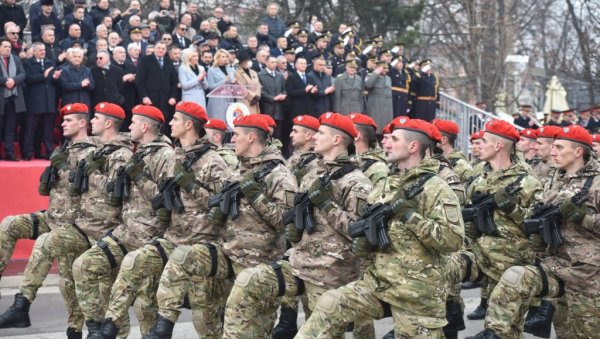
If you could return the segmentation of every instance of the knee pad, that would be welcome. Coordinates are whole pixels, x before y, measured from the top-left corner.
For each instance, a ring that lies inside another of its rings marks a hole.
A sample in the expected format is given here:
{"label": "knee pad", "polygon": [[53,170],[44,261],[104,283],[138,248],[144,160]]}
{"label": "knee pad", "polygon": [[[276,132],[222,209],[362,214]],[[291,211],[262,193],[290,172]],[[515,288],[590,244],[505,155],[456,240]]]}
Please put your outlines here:
{"label": "knee pad", "polygon": [[4,231],[8,231],[16,221],[17,223],[18,221],[16,216],[6,216],[0,223],[0,230]]}
{"label": "knee pad", "polygon": [[234,284],[241,287],[247,287],[258,274],[258,270],[254,267],[253,268],[249,268],[245,269],[241,272],[240,273],[235,280]]}
{"label": "knee pad", "polygon": [[136,264],[136,259],[140,253],[139,250],[135,250],[137,251],[129,252],[123,259],[121,265],[122,269],[129,271],[133,270]]}
{"label": "knee pad", "polygon": [[81,256],[80,256],[73,262],[72,269],[73,277],[75,281],[81,280],[83,276],[83,261]]}
{"label": "knee pad", "polygon": [[40,235],[35,242],[33,248],[36,249],[42,249],[47,242],[48,242],[48,238],[50,237],[51,233],[45,233],[41,235]]}
{"label": "knee pad", "polygon": [[315,307],[315,311],[321,311],[327,314],[332,314],[336,312],[340,304],[340,302],[343,296],[339,288],[334,290],[329,290],[324,293],[319,298]]}
{"label": "knee pad", "polygon": [[169,258],[169,260],[170,260],[177,264],[184,264],[186,260],[188,255],[192,249],[192,247],[190,246],[178,246],[172,253]]}
{"label": "knee pad", "polygon": [[145,320],[147,316],[150,316],[155,313],[156,309],[157,308],[153,305],[149,304],[142,298],[137,297],[139,298],[136,298],[133,305],[135,314],[139,321]]}
{"label": "knee pad", "polygon": [[515,287],[519,286],[525,274],[526,269],[522,266],[514,266],[505,271],[501,278],[501,282],[502,282],[510,287],[517,288]]}

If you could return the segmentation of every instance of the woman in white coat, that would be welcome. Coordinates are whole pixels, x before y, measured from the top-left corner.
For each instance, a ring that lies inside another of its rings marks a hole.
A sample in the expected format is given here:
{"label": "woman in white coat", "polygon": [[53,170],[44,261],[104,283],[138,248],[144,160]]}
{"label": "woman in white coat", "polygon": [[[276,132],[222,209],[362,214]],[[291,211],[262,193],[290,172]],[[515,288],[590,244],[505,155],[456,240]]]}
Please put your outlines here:
{"label": "woman in white coat", "polygon": [[[215,55],[213,65],[209,69],[207,79],[209,92],[223,84],[235,84],[235,69],[229,65],[229,54],[226,50],[218,49]],[[234,102],[234,98],[209,98],[208,102],[207,113],[210,118],[224,120],[222,121],[227,121],[225,116],[229,105]]]}
{"label": "woman in white coat", "polygon": [[194,102],[206,109],[206,103],[205,90],[208,89],[208,83],[206,79],[206,73],[203,66],[198,64],[199,56],[197,51],[190,49],[184,49],[182,53],[182,63],[178,70],[179,79],[182,90],[182,101],[189,101]]}

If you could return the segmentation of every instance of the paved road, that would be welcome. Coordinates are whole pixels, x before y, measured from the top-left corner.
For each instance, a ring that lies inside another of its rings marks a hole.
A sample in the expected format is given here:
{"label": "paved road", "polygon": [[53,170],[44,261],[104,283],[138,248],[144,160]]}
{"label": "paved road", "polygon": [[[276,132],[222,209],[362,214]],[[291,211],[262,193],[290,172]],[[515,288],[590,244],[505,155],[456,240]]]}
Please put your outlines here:
{"label": "paved road", "polygon": [[[0,329],[0,338],[29,339],[46,339],[65,338],[66,325],[66,312],[61,295],[56,285],[58,280],[56,275],[49,275],[45,285],[40,291],[37,298],[31,308],[30,314],[32,323],[31,327],[24,329]],[[20,277],[16,276],[3,277],[0,283],[0,292],[2,296],[0,303],[0,312],[4,312],[12,303],[16,292]],[[180,339],[197,338],[191,322],[191,312],[185,309],[176,325],[173,337]],[[466,312],[471,312],[479,304],[479,290],[468,290],[462,292],[466,307]],[[484,321],[467,321],[467,330],[461,332],[458,337],[462,338],[466,336],[473,335],[482,330]],[[376,320],[376,330],[377,338],[380,338],[392,328],[391,319]],[[132,320],[132,328],[130,338],[141,338],[134,313],[130,309],[130,316]],[[302,312],[300,323],[304,323],[304,316]],[[524,338],[536,338],[527,334]],[[348,333],[347,338],[353,338]],[[552,338],[556,338],[553,332]]]}

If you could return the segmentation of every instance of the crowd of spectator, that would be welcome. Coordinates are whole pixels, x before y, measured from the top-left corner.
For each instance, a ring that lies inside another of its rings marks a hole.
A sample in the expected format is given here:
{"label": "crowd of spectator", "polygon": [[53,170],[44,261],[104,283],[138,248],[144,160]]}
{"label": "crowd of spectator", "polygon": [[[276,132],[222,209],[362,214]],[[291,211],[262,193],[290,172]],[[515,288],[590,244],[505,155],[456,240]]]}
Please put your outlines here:
{"label": "crowd of spectator", "polygon": [[[123,106],[130,120],[132,108],[137,104],[152,105],[160,108],[168,121],[173,114],[176,102],[183,100],[196,102],[206,108],[210,117],[224,120],[229,105],[237,101],[246,105],[250,113],[264,113],[274,117],[278,126],[273,136],[281,139],[287,154],[293,118],[306,113],[317,117],[327,111],[365,113],[374,118],[380,129],[395,116],[406,115],[431,121],[434,117],[438,101],[439,78],[433,73],[431,60],[406,59],[403,42],[385,42],[383,34],[362,38],[354,24],[341,24],[333,31],[325,30],[326,24],[314,16],[306,25],[297,21],[283,22],[278,4],[269,4],[255,31],[240,35],[236,25],[220,6],[207,16],[199,12],[197,3],[185,3],[185,11],[177,16],[170,0],[161,0],[157,9],[143,9],[138,0],[132,0],[123,12],[106,0],[98,0],[90,9],[84,0],[75,0],[73,4],[60,8],[51,0],[40,0],[32,4],[28,14],[13,0],[5,0],[0,9],[0,54],[2,58],[0,84],[4,92],[0,106],[0,131],[5,160],[16,160],[14,141],[19,141],[23,160],[49,156],[57,140],[53,133],[57,120],[58,107],[77,102],[84,103],[93,108],[97,102],[110,102]],[[241,97],[207,97],[208,93],[224,84],[246,86]],[[165,124],[162,131],[169,136],[169,125]],[[122,127],[125,132],[130,124],[126,120]],[[24,38],[26,27],[32,33]]]}

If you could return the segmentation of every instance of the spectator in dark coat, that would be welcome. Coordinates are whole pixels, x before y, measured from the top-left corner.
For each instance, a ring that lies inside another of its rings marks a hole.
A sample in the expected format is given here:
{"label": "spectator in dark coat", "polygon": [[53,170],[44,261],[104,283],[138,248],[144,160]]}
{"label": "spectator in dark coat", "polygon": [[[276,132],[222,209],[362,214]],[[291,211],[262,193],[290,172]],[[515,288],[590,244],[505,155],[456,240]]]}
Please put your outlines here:
{"label": "spectator in dark coat", "polygon": [[326,74],[325,71],[326,64],[324,58],[320,57],[314,60],[313,65],[313,71],[308,73],[308,84],[315,86],[309,91],[312,98],[312,104],[313,108],[312,115],[318,118],[322,114],[326,112],[330,112],[331,110],[333,94],[336,88],[333,86],[331,76]]}
{"label": "spectator in dark coat", "polygon": [[98,0],[96,6],[92,7],[91,11],[89,13],[92,19],[92,23],[94,27],[95,27],[100,24],[101,24],[104,17],[110,16],[109,0]]}
{"label": "spectator in dark coat", "polygon": [[0,5],[0,36],[5,36],[4,25],[7,22],[14,22],[20,29],[19,39],[23,39],[23,32],[27,24],[27,19],[23,7],[20,5],[16,5],[16,0],[4,0],[4,4]]}
{"label": "spectator in dark coat", "polygon": [[69,63],[63,69],[60,77],[60,81],[62,92],[62,97],[61,106],[72,103],[83,103],[92,108],[91,93],[94,91],[95,87],[94,79],[91,73],[91,70],[83,65],[83,50],[79,48],[72,48],[68,54]]}
{"label": "spectator in dark coat", "polygon": [[125,55],[125,50],[119,46],[113,52],[113,58],[116,63],[115,65],[120,67],[123,73],[124,95],[125,102],[123,106],[126,116],[121,127],[121,131],[128,131],[128,127],[131,121],[131,109],[136,105],[140,103],[140,99],[135,81],[138,61],[140,57],[140,48],[135,44],[129,44],[127,47],[127,51],[124,62],[121,65],[121,49]]}
{"label": "spectator in dark coat", "polygon": [[101,102],[108,102],[120,105],[124,105],[123,88],[123,73],[120,68],[110,62],[110,54],[105,50],[98,50],[96,58],[96,65],[91,70],[95,85],[95,88],[93,92],[93,103],[92,107]]}
{"label": "spectator in dark coat", "polygon": [[25,94],[31,100],[28,100],[22,149],[23,160],[31,160],[34,153],[34,148],[38,149],[39,145],[34,145],[36,138],[36,131],[41,131],[40,140],[44,146],[46,151],[46,158],[53,152],[53,128],[57,105],[55,85],[61,73],[57,68],[53,60],[46,58],[46,49],[44,43],[37,42],[32,45],[33,57],[24,61],[24,68],[27,75],[26,80]]}
{"label": "spectator in dark coat", "polygon": [[283,74],[282,74],[276,70],[277,67],[276,58],[272,57],[268,57],[266,63],[266,68],[261,71],[258,75],[262,88],[260,103],[260,109],[262,113],[270,115],[277,123],[277,127],[273,133],[273,137],[280,140],[284,139],[283,131],[282,130],[283,126],[282,122],[284,117],[283,112],[283,105],[286,99],[285,82]]}
{"label": "spectator in dark coat", "polygon": [[95,34],[95,29],[92,22],[92,18],[88,15],[85,14],[85,8],[79,5],[78,5],[73,8],[73,12],[67,15],[65,15],[64,22],[65,31],[68,31],[68,29],[74,22],[80,26],[81,30],[80,38],[85,42],[89,41]]}
{"label": "spectator in dark coat", "polygon": [[30,25],[32,40],[35,41],[41,41],[41,30],[42,26],[46,26],[50,25],[54,26],[55,33],[60,39],[63,35],[63,30],[60,19],[58,17],[55,11],[53,11],[53,0],[42,0],[39,2],[40,6],[40,13],[33,18],[30,18]]}
{"label": "spectator in dark coat", "polygon": [[41,42],[45,45],[46,49],[46,58],[54,61],[57,65],[61,64],[65,61],[66,55],[66,51],[62,51],[56,42],[55,30],[51,29],[44,29],[41,34]]}
{"label": "spectator in dark coat", "polygon": [[275,3],[270,3],[267,8],[267,15],[262,20],[262,22],[268,25],[268,33],[274,40],[284,35],[286,27],[282,19],[277,16],[279,9],[279,5]]}
{"label": "spectator in dark coat", "polygon": [[256,35],[258,46],[265,45],[266,45],[271,49],[275,47],[276,45],[276,39],[275,39],[269,35],[269,31],[268,26],[266,23],[261,23],[258,27]]}
{"label": "spectator in dark coat", "polygon": [[16,130],[17,114],[24,112],[26,110],[23,90],[22,85],[26,79],[26,75],[20,59],[11,53],[11,44],[6,38],[0,38],[0,89],[3,93],[0,96],[0,138],[4,143],[6,160],[17,161],[14,150],[14,143]]}
{"label": "spectator in dark coat", "polygon": [[237,27],[232,25],[231,25],[227,31],[223,35],[223,40],[219,44],[219,48],[227,50],[227,51],[232,50],[240,51],[243,47],[243,46],[239,39],[238,34]]}
{"label": "spectator in dark coat", "polygon": [[[312,101],[308,92],[309,86],[306,73],[307,63],[305,58],[300,57],[295,60],[295,71],[289,71],[286,83],[287,102],[286,103],[288,111],[284,118],[283,136],[288,136],[291,131],[293,124],[293,120],[296,116],[308,114],[312,115],[313,110]],[[284,138],[283,142],[284,144],[283,150],[287,150],[289,146],[289,142],[288,138]]]}
{"label": "spectator in dark coat", "polygon": [[40,0],[36,2],[31,4],[29,8],[29,14],[28,18],[30,22],[30,24],[39,19],[39,18],[42,14],[42,7],[41,7],[43,3],[47,4],[49,3],[52,8],[51,10],[53,14],[57,17],[58,17],[58,12],[56,6],[54,6],[54,4],[53,0]]}
{"label": "spectator in dark coat", "polygon": [[224,11],[222,7],[216,7],[213,12],[213,16],[217,19],[217,27],[221,34],[224,34],[229,28],[232,24],[229,17],[230,16],[224,15]]}
{"label": "spectator in dark coat", "polygon": [[72,47],[77,42],[83,49],[87,49],[87,43],[83,40],[82,35],[82,30],[80,25],[76,23],[71,23],[69,26],[65,25],[65,27],[68,27],[68,36],[64,39],[60,41],[59,46],[62,51],[64,51]]}
{"label": "spectator in dark coat", "polygon": [[[136,83],[138,91],[144,105],[152,105],[160,109],[165,116],[166,121],[170,121],[172,116],[171,109],[176,103],[177,89],[178,80],[176,71],[172,62],[166,54],[167,48],[165,42],[157,42],[155,45],[154,54],[142,58],[138,65],[136,77]],[[163,125],[163,134],[170,135],[170,129],[168,123]]]}

